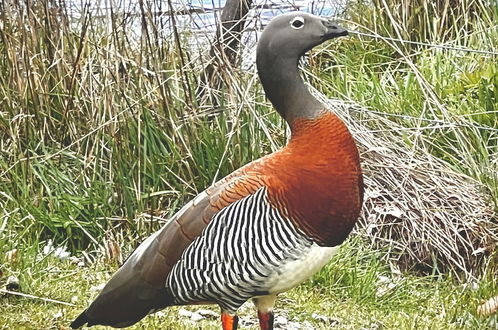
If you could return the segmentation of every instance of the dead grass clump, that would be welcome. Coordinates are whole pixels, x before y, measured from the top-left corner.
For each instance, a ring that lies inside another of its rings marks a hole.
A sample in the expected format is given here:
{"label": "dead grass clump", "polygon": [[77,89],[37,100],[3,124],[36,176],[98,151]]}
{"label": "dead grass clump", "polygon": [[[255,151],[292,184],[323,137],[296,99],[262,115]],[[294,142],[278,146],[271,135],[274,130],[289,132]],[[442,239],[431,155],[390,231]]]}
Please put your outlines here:
{"label": "dead grass clump", "polygon": [[344,119],[354,135],[361,150],[366,191],[364,209],[360,227],[357,232],[368,237],[376,246],[390,249],[391,255],[403,269],[413,269],[425,273],[450,271],[470,277],[478,272],[484,261],[498,246],[498,221],[482,185],[465,175],[456,172],[448,165],[433,156],[424,149],[423,139],[418,135],[419,143],[414,143],[410,149],[406,142],[408,129],[387,118],[387,114],[371,111],[358,105],[335,100],[328,100],[329,106]]}

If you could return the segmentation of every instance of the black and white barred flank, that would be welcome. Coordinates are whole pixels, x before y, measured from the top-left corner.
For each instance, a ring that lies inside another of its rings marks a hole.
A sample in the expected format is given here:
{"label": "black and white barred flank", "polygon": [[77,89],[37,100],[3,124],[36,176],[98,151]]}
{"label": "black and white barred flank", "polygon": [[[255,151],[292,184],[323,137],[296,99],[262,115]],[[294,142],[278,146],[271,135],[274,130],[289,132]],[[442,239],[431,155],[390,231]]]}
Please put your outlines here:
{"label": "black and white barred flank", "polygon": [[314,243],[295,228],[293,224],[271,205],[268,199],[266,188],[262,187],[257,192],[233,203],[216,214],[200,236],[184,251],[181,258],[174,266],[166,281],[166,288],[175,299],[175,304],[185,304],[199,302],[216,302],[226,311],[234,312],[248,299],[255,296],[267,295],[276,284],[272,280],[285,264],[298,259],[307,252]]}

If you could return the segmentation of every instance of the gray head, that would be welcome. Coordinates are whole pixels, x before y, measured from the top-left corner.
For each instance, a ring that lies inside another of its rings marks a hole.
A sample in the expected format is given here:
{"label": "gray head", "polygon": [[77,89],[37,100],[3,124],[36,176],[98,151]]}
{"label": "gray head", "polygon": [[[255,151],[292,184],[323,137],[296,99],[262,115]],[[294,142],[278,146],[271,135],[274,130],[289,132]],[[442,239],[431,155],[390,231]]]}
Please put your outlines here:
{"label": "gray head", "polygon": [[299,58],[311,49],[327,40],[348,34],[346,30],[329,20],[303,12],[292,12],[274,17],[261,35],[257,48],[257,61],[258,73],[267,96],[284,119],[292,126],[292,121],[297,118],[316,118],[324,108],[322,104],[311,95],[304,84],[299,74],[298,65]]}
{"label": "gray head", "polygon": [[258,56],[262,52],[273,55],[298,58],[311,49],[327,40],[348,34],[347,30],[343,29],[333,22],[324,18],[302,12],[291,12],[274,17],[263,32],[258,44]]}

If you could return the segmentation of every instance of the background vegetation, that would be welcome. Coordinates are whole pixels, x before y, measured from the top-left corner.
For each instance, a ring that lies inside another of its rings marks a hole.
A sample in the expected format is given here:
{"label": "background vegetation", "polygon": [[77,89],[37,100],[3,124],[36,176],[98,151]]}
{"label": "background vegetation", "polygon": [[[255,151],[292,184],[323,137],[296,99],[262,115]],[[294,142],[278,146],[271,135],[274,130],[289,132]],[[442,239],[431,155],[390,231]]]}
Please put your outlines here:
{"label": "background vegetation", "polygon": [[[242,61],[238,68],[218,68],[225,84],[219,89],[205,88],[202,98],[198,96],[198,74],[207,65],[209,41],[197,33],[181,30],[181,18],[174,15],[155,15],[160,2],[139,3],[137,15],[113,7],[110,15],[97,16],[86,5],[81,16],[71,16],[69,8],[56,1],[39,1],[21,3],[5,1],[0,6],[0,281],[5,284],[10,275],[19,278],[22,292],[77,303],[73,308],[10,296],[0,297],[0,326],[34,328],[63,327],[95,293],[87,289],[109,277],[116,263],[101,263],[102,255],[118,262],[121,255],[127,255],[144,237],[162,224],[157,215],[167,216],[213,182],[246,163],[285,145],[287,128],[263,96],[252,60]],[[434,49],[352,36],[325,45],[310,56],[305,67],[307,80],[326,96],[353,101],[408,128],[404,140],[409,150],[415,141],[424,141],[423,149],[456,170],[478,181],[495,209],[498,202],[498,68],[496,56]],[[496,328],[496,317],[476,317],[475,308],[482,300],[497,294],[495,245],[490,247],[479,276],[459,285],[449,273],[420,277],[400,271],[385,251],[356,237],[342,250],[342,254],[309,284],[289,293],[281,304],[289,320],[306,321],[317,327],[366,328]],[[344,24],[353,29],[412,40],[492,50],[498,42],[498,8],[495,2],[454,0],[429,3],[422,1],[389,0],[368,2],[350,1],[343,13]],[[44,249],[50,239],[57,246],[65,246],[80,259],[61,261],[51,249]],[[147,320],[142,326],[153,328],[172,320],[177,308]],[[336,318],[325,321],[311,317],[313,311]],[[175,320],[172,327],[193,325],[187,321]],[[243,58],[249,58],[251,44],[248,40]],[[206,326],[216,325],[218,321],[207,321]],[[90,267],[74,265],[82,261]]]}

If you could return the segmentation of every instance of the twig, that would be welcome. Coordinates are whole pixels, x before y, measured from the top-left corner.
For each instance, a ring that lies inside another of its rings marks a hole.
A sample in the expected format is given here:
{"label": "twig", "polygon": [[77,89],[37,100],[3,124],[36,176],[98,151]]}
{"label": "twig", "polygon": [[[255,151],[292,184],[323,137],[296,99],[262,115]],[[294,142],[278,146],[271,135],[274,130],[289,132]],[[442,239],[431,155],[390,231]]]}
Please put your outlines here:
{"label": "twig", "polygon": [[434,44],[423,42],[410,41],[408,40],[394,38],[381,36],[376,34],[372,34],[355,31],[347,31],[351,34],[355,34],[357,35],[370,37],[378,39],[391,41],[395,41],[403,43],[429,47],[433,48],[437,48],[450,50],[467,52],[474,53],[490,55],[498,55],[498,52],[484,50],[480,50],[463,47],[459,47],[446,45],[442,44]]}
{"label": "twig", "polygon": [[70,306],[77,306],[74,304],[62,301],[52,299],[48,298],[40,297],[33,295],[21,293],[4,289],[0,289],[0,293],[7,294],[15,295],[27,298],[36,299],[37,299],[48,302],[60,304]]}

